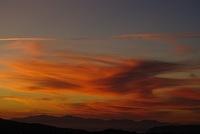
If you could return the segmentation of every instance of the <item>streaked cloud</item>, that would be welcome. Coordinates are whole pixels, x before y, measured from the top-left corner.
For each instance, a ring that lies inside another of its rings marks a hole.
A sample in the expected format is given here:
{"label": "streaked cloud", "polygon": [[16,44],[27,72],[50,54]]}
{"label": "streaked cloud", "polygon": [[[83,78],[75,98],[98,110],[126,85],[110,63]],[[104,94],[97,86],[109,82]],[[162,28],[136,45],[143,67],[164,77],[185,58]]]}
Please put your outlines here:
{"label": "streaked cloud", "polygon": [[142,39],[143,40],[164,40],[162,41],[169,40],[173,40],[182,39],[187,38],[185,39],[192,38],[200,38],[200,33],[196,32],[197,33],[190,32],[187,32],[183,33],[143,33],[129,34],[125,34],[121,35],[113,36],[113,39],[117,39],[130,40]]}
{"label": "streaked cloud", "polygon": [[182,33],[141,33],[127,34],[117,35],[112,37],[113,39],[122,40],[139,40],[156,41],[160,41],[169,44],[173,45],[174,47],[173,51],[178,54],[186,54],[191,52],[192,50],[192,48],[186,44],[185,44],[178,42],[182,39],[191,39],[200,38],[200,33],[198,32],[184,32]]}
{"label": "streaked cloud", "polygon": [[10,38],[0,38],[0,41],[47,41],[50,40],[48,41],[52,40],[56,40],[54,38],[50,38],[36,37],[12,37]]}
{"label": "streaked cloud", "polygon": [[[63,115],[70,112],[73,115],[101,117],[102,118],[123,117],[139,119],[156,119],[166,121],[171,121],[175,120],[173,115],[179,113],[187,117],[184,121],[188,121],[188,117],[191,117],[190,121],[195,123],[197,116],[197,110],[199,106],[199,94],[198,90],[200,86],[200,81],[199,77],[186,77],[182,79],[178,77],[173,77],[172,73],[183,72],[189,72],[195,70],[199,70],[199,63],[192,64],[184,62],[174,62],[149,59],[137,59],[124,57],[110,56],[103,56],[73,52],[66,49],[50,49],[42,44],[42,42],[28,41],[15,41],[5,46],[9,53],[14,53],[15,57],[1,57],[0,65],[3,67],[0,70],[0,88],[16,92],[29,94],[30,98],[23,97],[18,95],[8,96],[3,98],[4,105],[16,103],[25,105],[30,111],[25,111],[21,110],[22,114],[28,115],[44,113],[56,115]],[[39,99],[34,94],[40,94],[43,99]],[[183,116],[178,116],[176,120],[180,121]],[[18,107],[18,112],[16,116],[20,114],[20,107]],[[168,77],[164,77],[163,74],[168,74]],[[24,56],[22,53],[25,53],[29,56]],[[15,114],[10,114],[10,116],[15,116]],[[59,47],[54,45],[50,47]],[[46,103],[48,106],[44,107]],[[185,113],[190,112],[190,114]]]}

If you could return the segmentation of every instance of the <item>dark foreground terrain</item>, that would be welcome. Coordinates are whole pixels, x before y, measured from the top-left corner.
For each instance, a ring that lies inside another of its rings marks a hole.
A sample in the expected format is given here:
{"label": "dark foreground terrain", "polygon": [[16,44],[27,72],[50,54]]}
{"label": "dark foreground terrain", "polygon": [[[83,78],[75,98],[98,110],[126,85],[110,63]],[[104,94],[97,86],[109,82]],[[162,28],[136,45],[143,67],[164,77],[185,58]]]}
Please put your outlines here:
{"label": "dark foreground terrain", "polygon": [[[14,121],[0,119],[0,133],[5,134],[41,134],[39,133],[46,134],[137,134],[136,132],[132,132],[120,130],[109,129],[102,131],[91,132],[83,130],[76,129],[62,128],[38,124],[21,123]],[[145,134],[200,134],[200,125],[184,125],[182,126],[169,126],[155,127],[148,130]]]}

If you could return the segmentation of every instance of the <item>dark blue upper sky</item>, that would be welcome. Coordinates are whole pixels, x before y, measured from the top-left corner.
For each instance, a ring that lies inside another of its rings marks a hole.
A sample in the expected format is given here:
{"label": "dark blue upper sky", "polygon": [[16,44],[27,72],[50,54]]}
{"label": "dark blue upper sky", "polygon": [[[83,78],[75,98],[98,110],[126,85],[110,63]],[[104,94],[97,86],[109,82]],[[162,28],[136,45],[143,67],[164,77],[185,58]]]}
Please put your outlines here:
{"label": "dark blue upper sky", "polygon": [[33,36],[55,36],[60,38],[85,36],[94,37],[98,37],[129,33],[152,32],[196,32],[199,30],[200,18],[200,0],[167,0],[169,1],[161,0],[91,0],[23,0],[5,0],[0,2],[0,15],[1,19],[0,26],[0,36],[11,36],[15,35],[20,36],[28,35]]}

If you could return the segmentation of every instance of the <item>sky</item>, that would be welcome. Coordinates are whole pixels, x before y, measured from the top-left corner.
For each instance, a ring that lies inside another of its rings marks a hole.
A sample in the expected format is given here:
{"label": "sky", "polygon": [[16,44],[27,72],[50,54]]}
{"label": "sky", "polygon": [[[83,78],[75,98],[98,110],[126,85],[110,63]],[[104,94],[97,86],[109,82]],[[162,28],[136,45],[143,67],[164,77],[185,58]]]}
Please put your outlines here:
{"label": "sky", "polygon": [[57,116],[70,115],[89,118],[112,119],[155,120],[160,121],[182,123],[200,123],[200,44],[200,0],[175,0],[171,1],[157,0],[55,0],[1,0],[0,5],[0,117],[5,118],[21,117],[44,114]]}

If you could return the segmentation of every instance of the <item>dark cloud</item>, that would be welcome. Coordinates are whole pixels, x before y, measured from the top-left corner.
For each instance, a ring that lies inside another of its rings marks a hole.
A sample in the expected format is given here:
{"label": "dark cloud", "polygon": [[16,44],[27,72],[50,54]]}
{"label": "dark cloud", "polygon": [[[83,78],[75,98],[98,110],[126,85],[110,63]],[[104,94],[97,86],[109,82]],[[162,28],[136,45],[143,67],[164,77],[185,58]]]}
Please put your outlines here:
{"label": "dark cloud", "polygon": [[172,97],[174,98],[170,98],[168,101],[168,103],[170,103],[172,105],[178,105],[184,107],[189,107],[200,106],[200,100],[198,100],[190,98],[177,97]]}
{"label": "dark cloud", "polygon": [[[95,84],[98,85],[99,90],[104,90],[110,92],[108,91],[115,93],[138,93],[142,96],[152,96],[152,94],[153,90],[157,89],[168,88],[172,88],[180,86],[186,86],[199,85],[199,79],[194,79],[187,78],[189,79],[168,78],[160,77],[158,76],[159,74],[175,72],[187,70],[192,70],[194,66],[190,67],[189,65],[180,64],[176,63],[171,63],[159,61],[136,61],[138,65],[133,64],[125,65],[120,66],[118,71],[112,75],[107,77],[102,78],[95,81]],[[134,60],[131,62],[135,62]]]}
{"label": "dark cloud", "polygon": [[45,79],[40,79],[36,80],[36,81],[34,80],[32,80],[36,82],[33,83],[35,83],[34,86],[29,87],[29,89],[33,89],[31,90],[36,89],[72,89],[80,87],[80,85],[72,83],[73,82],[69,82],[57,79],[51,78],[43,78]]}
{"label": "dark cloud", "polygon": [[157,88],[163,87],[176,85],[179,81],[179,80],[163,78],[159,78],[155,76],[158,74],[163,73],[169,71],[173,71],[177,70],[180,66],[180,65],[174,63],[170,63],[158,61],[139,61],[137,66],[134,65],[124,66],[121,67],[120,71],[106,78],[100,79],[96,81],[99,85],[103,85],[102,87],[106,86],[105,87],[106,89],[111,90],[118,92],[125,92],[133,89],[136,90],[142,90],[140,91],[147,90],[145,91],[149,90],[151,91],[152,89]]}

